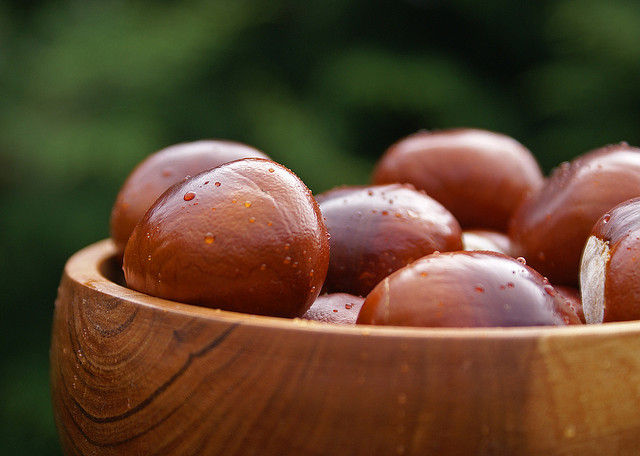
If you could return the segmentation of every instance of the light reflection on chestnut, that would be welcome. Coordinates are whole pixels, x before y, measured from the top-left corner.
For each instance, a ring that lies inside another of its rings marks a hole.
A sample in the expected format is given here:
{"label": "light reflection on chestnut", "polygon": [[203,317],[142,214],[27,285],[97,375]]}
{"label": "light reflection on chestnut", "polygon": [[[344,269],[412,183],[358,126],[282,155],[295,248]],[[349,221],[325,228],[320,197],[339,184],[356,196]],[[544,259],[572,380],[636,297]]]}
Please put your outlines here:
{"label": "light reflection on chestnut", "polygon": [[455,128],[443,130],[420,131],[399,140],[387,149],[375,167],[372,178],[373,184],[384,184],[396,182],[411,183],[444,205],[456,217],[463,228],[488,228],[506,232],[509,218],[525,194],[540,187],[543,181],[543,175],[539,165],[532,152],[515,139],[503,134],[486,130],[466,128]]}
{"label": "light reflection on chestnut", "polygon": [[188,176],[193,175],[227,162],[239,159],[252,157],[265,158],[270,158],[261,151],[245,144],[233,141],[214,139],[203,140],[176,144],[160,150],[148,156],[133,169],[121,187],[114,203],[110,219],[110,234],[121,256],[125,245],[135,226],[152,204],[167,188]]}
{"label": "light reflection on chestnut", "polygon": [[506,233],[494,230],[486,229],[468,229],[462,231],[463,250],[479,250],[492,251],[512,256],[512,250],[511,241],[509,237]]}
{"label": "light reflection on chestnut", "polygon": [[329,231],[331,248],[329,268],[324,289],[329,292],[344,292],[365,297],[379,281],[397,269],[423,256],[436,251],[458,250],[462,248],[461,231],[460,225],[449,211],[432,198],[408,184],[389,184],[391,185],[339,187],[316,196]]}
{"label": "light reflection on chestnut", "polygon": [[432,327],[501,327],[581,324],[579,318],[549,282],[537,272],[516,259],[496,252],[460,251],[428,255],[397,271],[378,284],[366,298],[357,320],[357,324]]}
{"label": "light reflection on chestnut", "polygon": [[267,159],[249,158],[231,162],[198,174],[171,187],[156,201],[135,228],[125,248],[123,267],[126,283],[131,288],[157,297],[231,311],[283,317],[299,317],[308,309],[319,294],[328,269],[329,255],[328,232],[317,203],[310,191],[296,175],[284,166]]}

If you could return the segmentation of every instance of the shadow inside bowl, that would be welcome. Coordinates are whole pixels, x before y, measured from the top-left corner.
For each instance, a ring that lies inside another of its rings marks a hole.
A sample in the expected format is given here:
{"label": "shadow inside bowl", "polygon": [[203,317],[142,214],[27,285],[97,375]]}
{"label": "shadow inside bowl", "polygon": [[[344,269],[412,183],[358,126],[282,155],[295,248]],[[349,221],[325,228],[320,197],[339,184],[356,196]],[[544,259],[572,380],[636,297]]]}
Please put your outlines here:
{"label": "shadow inside bowl", "polygon": [[118,259],[115,255],[112,255],[103,259],[98,265],[98,271],[105,279],[110,281],[122,287],[127,287],[120,261]]}

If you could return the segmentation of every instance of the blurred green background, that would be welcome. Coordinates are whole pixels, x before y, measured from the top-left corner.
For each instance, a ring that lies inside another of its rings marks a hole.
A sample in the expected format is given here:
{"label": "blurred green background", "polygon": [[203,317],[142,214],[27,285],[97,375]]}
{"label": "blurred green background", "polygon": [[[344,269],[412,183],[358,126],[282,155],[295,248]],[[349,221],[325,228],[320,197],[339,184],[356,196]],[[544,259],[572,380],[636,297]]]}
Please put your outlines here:
{"label": "blurred green background", "polygon": [[49,398],[48,351],[53,304],[65,260],[75,251],[107,236],[111,203],[129,171],[149,153],[171,144],[205,138],[227,138],[249,143],[295,171],[315,193],[339,184],[365,183],[375,161],[389,144],[415,130],[467,126],[491,129],[511,135],[533,150],[545,171],[581,152],[621,140],[640,146],[640,3],[630,0],[574,0],[522,2],[509,0],[412,0],[396,1],[330,0],[319,2],[229,0],[225,1],[118,1],[100,0],[0,1],[0,290],[1,308],[0,444],[8,455],[60,455]]}

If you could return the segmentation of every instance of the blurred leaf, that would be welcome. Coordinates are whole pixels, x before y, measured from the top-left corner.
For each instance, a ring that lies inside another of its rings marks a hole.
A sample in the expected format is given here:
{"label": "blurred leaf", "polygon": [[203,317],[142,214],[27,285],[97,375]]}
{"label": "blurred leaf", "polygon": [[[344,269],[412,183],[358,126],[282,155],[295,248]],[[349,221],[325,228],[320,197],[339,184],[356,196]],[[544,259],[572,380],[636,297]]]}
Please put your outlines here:
{"label": "blurred leaf", "polygon": [[471,68],[449,56],[430,53],[419,55],[404,55],[366,47],[346,48],[330,58],[316,83],[327,92],[336,106],[346,105],[347,109],[352,106],[365,105],[381,109],[389,108],[398,111],[419,113],[426,121],[435,119],[435,123],[424,123],[423,128],[444,128],[456,126],[476,126],[508,132],[516,128],[515,118],[509,104],[508,96],[504,97],[498,96],[499,89]]}
{"label": "blurred leaf", "polygon": [[558,61],[535,68],[526,76],[527,92],[534,107],[544,117],[556,115],[579,116],[583,114],[592,115],[594,106],[600,100],[604,101],[611,100],[617,90],[615,86],[609,84],[609,75],[596,67],[581,62],[565,61]]}
{"label": "blurred leaf", "polygon": [[331,129],[330,124],[313,107],[313,103],[308,103],[302,99],[297,99],[284,87],[264,76],[260,81],[268,83],[268,88],[260,84],[256,84],[243,92],[240,101],[245,118],[245,123],[255,136],[257,145],[275,160],[292,169],[316,194],[334,186],[348,184],[360,184],[368,182],[371,165],[371,161],[357,158],[341,147],[341,138],[337,131]]}
{"label": "blurred leaf", "polygon": [[605,2],[598,0],[567,0],[557,3],[548,24],[548,32],[550,37],[558,43],[559,48],[564,54],[573,56],[580,55],[590,60],[604,62],[618,66],[626,66],[638,69],[640,65],[640,29],[637,25],[640,21],[640,4],[632,0],[613,0]]}
{"label": "blurred leaf", "polygon": [[4,361],[3,373],[0,377],[0,399],[3,405],[0,409],[0,436],[5,454],[19,456],[24,455],[53,456],[61,454],[54,425],[48,381],[48,361],[45,356],[22,356]]}
{"label": "blurred leaf", "polygon": [[42,12],[38,29],[40,34],[14,63],[20,71],[9,77],[15,99],[12,109],[0,112],[0,145],[6,154],[17,162],[17,173],[37,176],[50,184],[61,185],[78,175],[101,175],[113,181],[149,153],[168,144],[163,135],[166,127],[160,120],[158,98],[168,104],[180,102],[180,90],[190,84],[205,60],[214,60],[230,46],[243,29],[265,19],[266,10],[248,2],[189,2],[189,6],[174,4],[154,6],[113,1],[109,2],[67,2],[62,9],[56,5]]}

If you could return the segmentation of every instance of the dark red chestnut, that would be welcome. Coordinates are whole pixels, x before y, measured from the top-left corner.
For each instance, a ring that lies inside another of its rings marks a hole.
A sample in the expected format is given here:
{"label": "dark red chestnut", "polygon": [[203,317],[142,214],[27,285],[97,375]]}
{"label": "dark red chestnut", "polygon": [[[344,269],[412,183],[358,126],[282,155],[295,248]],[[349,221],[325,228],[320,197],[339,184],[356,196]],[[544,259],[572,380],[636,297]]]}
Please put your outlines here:
{"label": "dark red chestnut", "polygon": [[161,298],[227,310],[263,315],[297,317],[305,313],[319,294],[328,269],[329,257],[328,231],[318,205],[310,191],[298,177],[285,167],[270,160],[254,158],[234,161],[195,175],[172,186],[158,198],[136,226],[125,248],[123,266],[126,283],[130,288]]}
{"label": "dark red chestnut", "polygon": [[358,316],[357,324],[433,327],[500,327],[581,324],[578,317],[546,279],[534,270],[516,259],[496,252],[478,251],[460,251],[428,255],[393,273],[377,285],[367,297]]}
{"label": "dark red chestnut", "polygon": [[484,130],[459,128],[439,131],[421,131],[400,140],[386,150],[374,170],[372,181],[375,185],[397,182],[411,183],[441,203],[452,212],[463,228],[488,228],[506,232],[508,220],[523,196],[528,192],[542,186],[543,176],[539,165],[530,151],[515,139],[505,135]]}
{"label": "dark red chestnut", "polygon": [[511,237],[515,255],[526,258],[527,264],[536,269],[553,283],[559,285],[579,286],[579,271],[581,254],[590,232],[597,220],[612,207],[626,200],[640,195],[640,149],[622,143],[595,149],[561,165],[552,172],[541,189],[527,197],[518,208],[510,222],[509,233]]}
{"label": "dark red chestnut", "polygon": [[408,184],[392,184],[376,186],[340,187],[316,196],[329,229],[331,250],[329,270],[324,288],[329,292],[344,292],[365,297],[379,281],[397,269],[423,256],[436,251],[458,250],[462,248],[461,229],[453,215],[438,202]]}
{"label": "dark red chestnut", "polygon": [[220,140],[202,140],[173,145],[156,152],[146,158],[130,173],[117,195],[112,211],[110,221],[110,228],[111,236],[119,253],[122,254],[127,241],[135,226],[155,200],[170,186],[186,177],[230,161],[250,157],[268,158],[264,153],[248,145],[232,141]]}
{"label": "dark red chestnut", "polygon": [[346,293],[331,293],[319,295],[306,313],[301,317],[304,319],[335,324],[344,324],[351,325],[355,324],[360,310],[364,301],[363,297],[353,295]]}
{"label": "dark red chestnut", "polygon": [[580,284],[586,323],[597,323],[640,319],[640,198],[635,198],[624,202],[611,209],[596,222],[588,238],[581,259]]}

